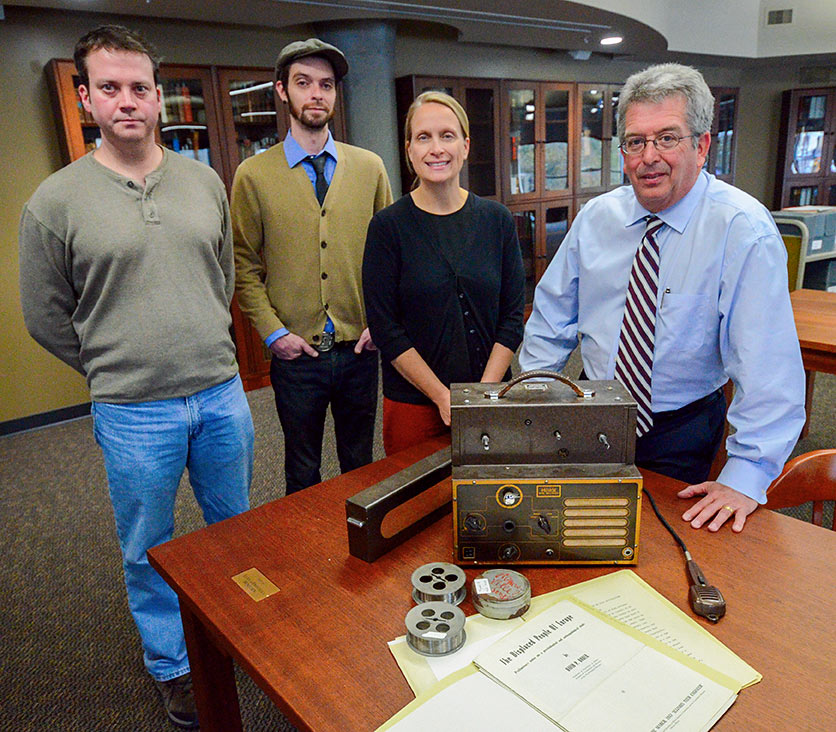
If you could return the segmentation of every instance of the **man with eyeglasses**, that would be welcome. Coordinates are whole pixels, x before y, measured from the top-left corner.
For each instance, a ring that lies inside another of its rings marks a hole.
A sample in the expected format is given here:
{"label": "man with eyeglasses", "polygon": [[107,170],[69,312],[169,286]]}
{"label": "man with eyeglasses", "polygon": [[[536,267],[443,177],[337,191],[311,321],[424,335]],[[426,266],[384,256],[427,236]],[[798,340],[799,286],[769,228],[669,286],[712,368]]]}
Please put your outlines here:
{"label": "man with eyeglasses", "polygon": [[[742,531],[747,516],[766,500],[766,489],[781,470],[804,423],[804,374],[788,291],[785,247],[770,214],[757,200],[702,170],[709,149],[714,100],[700,72],[677,63],[652,66],[630,77],[619,94],[618,130],[625,171],[631,184],[597,197],[584,206],[537,288],[519,360],[523,369],[561,369],[580,341],[585,376],[594,379],[618,379],[631,391],[638,404],[636,464],[690,484],[677,494],[683,499],[699,497],[681,516],[694,527],[715,531],[732,518],[732,531]],[[727,440],[728,459],[716,481],[706,480],[722,439],[726,410],[723,387],[729,378],[737,388],[727,416],[735,431]]]}

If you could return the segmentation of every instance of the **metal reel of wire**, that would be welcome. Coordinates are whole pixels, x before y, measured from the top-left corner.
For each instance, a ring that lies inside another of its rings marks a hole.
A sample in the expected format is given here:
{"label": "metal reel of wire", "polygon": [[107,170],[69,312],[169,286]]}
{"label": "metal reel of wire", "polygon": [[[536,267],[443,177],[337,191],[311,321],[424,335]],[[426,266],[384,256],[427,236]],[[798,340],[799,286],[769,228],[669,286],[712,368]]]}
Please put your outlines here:
{"label": "metal reel of wire", "polygon": [[436,562],[423,565],[414,571],[411,579],[413,588],[412,596],[416,603],[429,602],[444,602],[456,605],[460,604],[466,595],[466,577],[464,571],[456,565],[442,562]]}
{"label": "metal reel of wire", "polygon": [[462,610],[456,606],[445,602],[434,601],[422,603],[412,608],[406,615],[405,622],[407,630],[406,641],[410,648],[419,654],[426,656],[443,656],[457,651],[465,642],[465,616]]}

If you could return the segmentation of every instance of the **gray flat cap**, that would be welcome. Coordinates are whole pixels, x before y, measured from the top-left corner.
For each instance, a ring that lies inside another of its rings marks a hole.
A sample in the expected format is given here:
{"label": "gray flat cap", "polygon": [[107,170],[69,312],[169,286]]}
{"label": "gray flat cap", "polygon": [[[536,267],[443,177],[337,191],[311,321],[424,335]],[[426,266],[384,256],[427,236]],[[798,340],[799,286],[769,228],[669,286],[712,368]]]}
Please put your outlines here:
{"label": "gray flat cap", "polygon": [[314,55],[323,57],[331,63],[335,76],[335,81],[339,81],[348,73],[348,63],[343,53],[337,48],[316,38],[311,38],[304,41],[296,41],[285,46],[281,51],[277,59],[275,69],[276,80],[280,77],[283,69],[295,61],[305,57]]}

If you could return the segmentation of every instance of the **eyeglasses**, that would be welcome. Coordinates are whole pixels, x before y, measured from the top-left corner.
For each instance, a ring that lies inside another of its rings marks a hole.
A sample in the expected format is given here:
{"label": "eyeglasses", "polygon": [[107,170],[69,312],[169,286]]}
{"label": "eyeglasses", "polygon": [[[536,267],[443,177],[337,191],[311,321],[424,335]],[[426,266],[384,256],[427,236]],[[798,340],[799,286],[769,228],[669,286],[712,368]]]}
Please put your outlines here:
{"label": "eyeglasses", "polygon": [[677,147],[682,140],[700,136],[697,134],[692,134],[684,136],[680,136],[672,133],[664,133],[654,138],[630,137],[624,140],[619,146],[623,153],[627,155],[636,155],[643,152],[648,142],[652,142],[657,150],[666,151],[670,151]]}

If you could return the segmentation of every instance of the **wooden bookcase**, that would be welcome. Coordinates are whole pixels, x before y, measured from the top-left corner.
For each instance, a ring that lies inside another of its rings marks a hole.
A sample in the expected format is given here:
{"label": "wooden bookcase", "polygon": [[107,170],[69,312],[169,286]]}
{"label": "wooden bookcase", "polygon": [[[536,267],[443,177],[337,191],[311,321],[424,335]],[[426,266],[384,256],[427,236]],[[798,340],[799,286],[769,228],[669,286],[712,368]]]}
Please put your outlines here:
{"label": "wooden bookcase", "polygon": [[[412,180],[405,163],[403,123],[410,103],[422,91],[437,90],[448,92],[464,106],[471,124],[471,156],[462,173],[462,185],[478,195],[499,200],[510,209],[516,222],[526,274],[526,299],[530,303],[536,285],[563,240],[577,212],[590,198],[627,183],[624,175],[617,130],[617,109],[620,85],[594,82],[555,82],[410,75],[396,79],[403,193],[408,193]],[[713,88],[715,111],[711,147],[704,168],[721,179],[733,183],[736,149],[737,88]],[[473,174],[477,165],[487,173]]]}
{"label": "wooden bookcase", "polygon": [[776,171],[774,209],[805,205],[836,205],[836,87],[787,90],[783,93],[780,133],[780,145]]}

